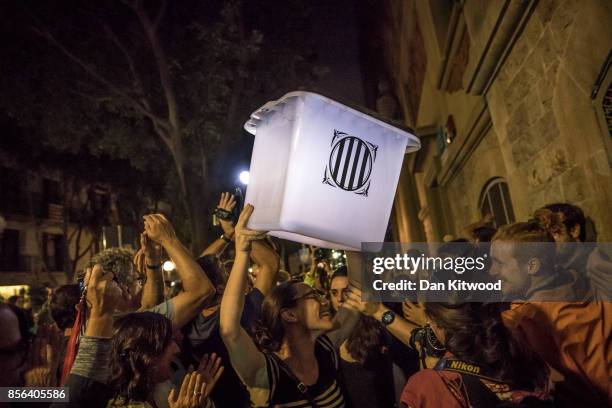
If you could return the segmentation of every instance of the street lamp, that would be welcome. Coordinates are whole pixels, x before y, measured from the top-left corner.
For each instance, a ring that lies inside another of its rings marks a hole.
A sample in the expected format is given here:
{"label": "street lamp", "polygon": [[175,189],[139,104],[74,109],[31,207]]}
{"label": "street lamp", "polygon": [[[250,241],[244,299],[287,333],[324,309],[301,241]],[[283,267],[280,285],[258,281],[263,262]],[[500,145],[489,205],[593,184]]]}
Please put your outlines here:
{"label": "street lamp", "polygon": [[168,260],[163,263],[162,268],[165,272],[169,272],[173,271],[176,267],[173,261]]}
{"label": "street lamp", "polygon": [[248,185],[250,176],[250,172],[245,170],[240,173],[239,178],[240,182],[244,185]]}

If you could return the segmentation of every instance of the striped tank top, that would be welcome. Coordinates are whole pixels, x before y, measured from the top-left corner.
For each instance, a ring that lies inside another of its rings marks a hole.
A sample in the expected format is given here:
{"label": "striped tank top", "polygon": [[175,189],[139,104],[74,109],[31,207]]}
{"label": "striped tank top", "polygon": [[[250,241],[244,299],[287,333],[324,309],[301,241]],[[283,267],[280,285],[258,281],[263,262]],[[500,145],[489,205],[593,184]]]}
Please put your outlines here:
{"label": "striped tank top", "polygon": [[[337,351],[328,336],[319,336],[315,344],[315,355],[319,368],[319,376],[316,383],[307,387],[307,393],[315,403],[317,408],[338,408],[345,407],[344,397],[339,378],[339,363]],[[286,366],[281,365],[277,356],[269,354],[264,354],[266,361],[268,378],[270,387],[265,396],[257,392],[251,393],[251,401],[254,407],[295,408],[310,408],[312,405],[307,395],[300,391],[298,383],[293,375],[286,372]]]}

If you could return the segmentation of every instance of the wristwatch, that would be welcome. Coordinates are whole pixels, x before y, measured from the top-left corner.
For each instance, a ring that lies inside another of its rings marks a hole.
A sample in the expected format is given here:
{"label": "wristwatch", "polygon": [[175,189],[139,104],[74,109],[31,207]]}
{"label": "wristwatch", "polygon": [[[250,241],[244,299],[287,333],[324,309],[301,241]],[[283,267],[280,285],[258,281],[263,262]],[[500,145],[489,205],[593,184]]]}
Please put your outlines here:
{"label": "wristwatch", "polygon": [[384,312],[381,317],[381,322],[384,326],[388,326],[389,325],[393,322],[395,318],[395,314],[393,311],[389,310],[385,312]]}
{"label": "wristwatch", "polygon": [[227,243],[231,243],[232,241],[232,239],[228,237],[223,233],[220,237],[222,239]]}

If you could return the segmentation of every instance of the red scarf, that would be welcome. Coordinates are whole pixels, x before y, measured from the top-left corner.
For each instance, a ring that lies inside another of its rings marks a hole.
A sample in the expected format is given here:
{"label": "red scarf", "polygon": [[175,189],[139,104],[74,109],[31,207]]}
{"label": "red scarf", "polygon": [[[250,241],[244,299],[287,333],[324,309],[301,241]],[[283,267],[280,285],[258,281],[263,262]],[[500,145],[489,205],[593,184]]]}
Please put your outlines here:
{"label": "red scarf", "polygon": [[74,322],[70,338],[68,343],[62,370],[60,383],[63,387],[70,373],[71,368],[74,363],[78,349],[81,332],[85,326],[86,316],[86,307],[85,296],[82,296],[80,301],[77,306],[77,315]]}

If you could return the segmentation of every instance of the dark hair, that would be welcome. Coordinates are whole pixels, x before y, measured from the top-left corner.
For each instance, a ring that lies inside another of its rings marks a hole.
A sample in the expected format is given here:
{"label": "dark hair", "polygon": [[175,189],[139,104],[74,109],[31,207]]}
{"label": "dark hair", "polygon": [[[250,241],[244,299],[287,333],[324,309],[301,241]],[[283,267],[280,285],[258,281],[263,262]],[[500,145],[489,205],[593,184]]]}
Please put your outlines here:
{"label": "dark hair", "polygon": [[8,303],[12,305],[17,305],[15,304],[19,301],[20,297],[19,295],[13,295],[8,298]]}
{"label": "dark hair", "polygon": [[348,276],[348,272],[346,266],[340,266],[333,272],[330,279],[330,284],[335,278],[340,277],[346,277]]}
{"label": "dark hair", "polygon": [[60,329],[64,330],[73,326],[77,313],[76,306],[79,302],[80,298],[80,290],[78,284],[70,284],[61,286],[57,289],[53,293],[49,307],[52,318]]}
{"label": "dark hair", "polygon": [[483,304],[479,303],[447,304],[431,302],[425,304],[425,312],[433,321],[443,328],[445,335],[445,348],[459,359],[485,365],[493,370],[493,374],[500,380],[507,382],[520,389],[531,390],[545,386],[548,375],[547,368],[539,357],[516,340],[503,323],[501,313],[504,308],[502,304],[496,303]]}
{"label": "dark hair", "polygon": [[581,208],[577,206],[567,203],[554,203],[545,206],[544,209],[547,209],[555,213],[562,213],[564,217],[562,221],[569,231],[577,225],[580,227],[579,241],[584,242],[586,238],[586,218]]}
{"label": "dark hair", "polygon": [[254,332],[256,342],[260,349],[267,352],[275,352],[279,350],[285,333],[281,315],[283,309],[295,307],[297,303],[295,299],[297,296],[297,285],[301,281],[291,280],[290,281],[282,283],[273,288],[270,294],[265,297],[262,306],[260,321],[256,325]]}
{"label": "dark hair", "polygon": [[160,356],[172,341],[172,322],[161,314],[150,312],[138,312],[127,314],[117,319],[114,324],[115,330],[112,342],[111,359],[111,373],[109,384],[114,390],[117,396],[121,396],[128,401],[145,401],[153,390],[155,385],[153,380],[152,367],[156,358]]}
{"label": "dark hair", "polygon": [[224,286],[227,281],[227,276],[225,272],[214,255],[208,255],[197,258],[197,262],[211,282],[215,288],[219,286]]}
{"label": "dark hair", "polygon": [[361,315],[355,327],[347,340],[346,347],[352,358],[363,365],[367,365],[370,361],[382,352],[382,348],[385,343],[383,329],[380,323],[372,317]]}

